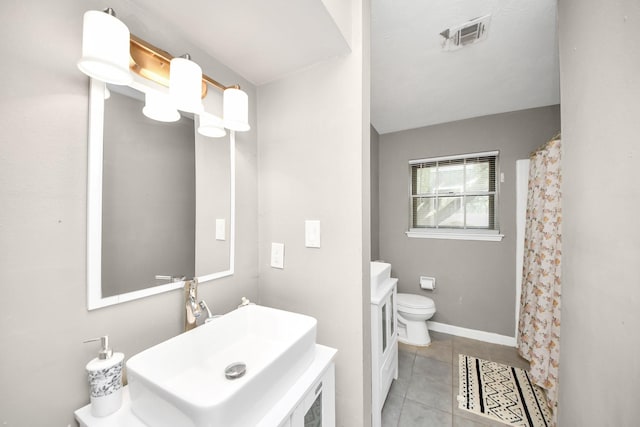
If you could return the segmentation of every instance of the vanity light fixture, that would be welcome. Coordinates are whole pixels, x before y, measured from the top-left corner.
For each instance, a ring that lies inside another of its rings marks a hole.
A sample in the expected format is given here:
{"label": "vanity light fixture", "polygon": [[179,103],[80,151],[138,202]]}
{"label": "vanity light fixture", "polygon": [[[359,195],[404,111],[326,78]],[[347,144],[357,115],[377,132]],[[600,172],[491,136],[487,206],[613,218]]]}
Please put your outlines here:
{"label": "vanity light fixture", "polygon": [[[129,84],[132,80],[131,71],[145,78],[168,88],[175,108],[183,111],[205,115],[202,99],[207,96],[208,84],[223,92],[223,120],[222,127],[236,131],[250,131],[248,120],[248,96],[238,85],[226,86],[203,74],[200,66],[191,60],[188,55],[177,58],[128,32],[126,25],[117,19],[113,10],[109,8],[104,11],[89,11],[85,13],[83,36],[83,58],[78,62],[78,66],[85,74],[108,83]],[[93,63],[99,64],[93,68],[112,68],[119,70],[120,79],[92,72],[85,64],[93,64],[89,59],[94,59]],[[110,25],[120,28],[117,36],[105,29]],[[150,111],[156,103],[147,99],[145,107]],[[120,56],[115,60],[115,51],[120,53],[125,52],[126,61]],[[203,132],[220,133],[205,129],[216,125],[204,125]],[[123,39],[128,41],[128,48],[122,47]],[[208,122],[211,117],[205,116],[204,123]],[[93,55],[88,52],[99,51]],[[103,64],[110,64],[115,66],[109,67]],[[85,43],[87,46],[85,55]]]}
{"label": "vanity light fixture", "polygon": [[215,138],[224,137],[227,133],[224,127],[222,120],[216,116],[206,112],[204,112],[199,115],[199,122],[198,133],[204,136],[211,137]]}
{"label": "vanity light fixture", "polygon": [[228,129],[241,132],[250,130],[250,126],[248,122],[248,97],[245,92],[237,88],[226,88],[223,93],[223,116],[224,126]]}
{"label": "vanity light fixture", "polygon": [[175,57],[170,60],[170,82],[169,86],[170,94],[174,102],[177,109],[184,111],[199,114],[205,109],[202,104],[201,95],[202,70],[200,66],[191,59],[189,54],[186,54],[181,57]]}
{"label": "vanity light fixture", "polygon": [[83,31],[82,56],[77,65],[80,70],[91,77],[110,83],[118,85],[126,85],[132,82],[132,76],[129,70],[129,63],[130,59],[129,48],[130,33],[126,25],[116,18],[114,10],[109,8],[103,12],[94,10],[85,12],[83,19]]}
{"label": "vanity light fixture", "polygon": [[169,96],[165,94],[151,90],[145,93],[145,106],[142,111],[145,116],[154,120],[164,122],[174,122],[180,120],[180,114],[174,106]]}

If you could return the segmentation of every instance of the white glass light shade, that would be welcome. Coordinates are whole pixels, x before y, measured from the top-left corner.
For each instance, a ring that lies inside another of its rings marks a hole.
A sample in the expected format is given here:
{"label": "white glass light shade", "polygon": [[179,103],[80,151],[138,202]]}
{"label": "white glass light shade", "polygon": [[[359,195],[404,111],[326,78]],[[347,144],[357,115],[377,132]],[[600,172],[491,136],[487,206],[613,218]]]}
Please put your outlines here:
{"label": "white glass light shade", "polygon": [[154,120],[164,122],[174,122],[180,119],[180,114],[173,105],[169,96],[158,92],[150,91],[145,94],[145,106],[142,111],[145,116]]}
{"label": "white glass light shade", "polygon": [[248,96],[243,90],[232,88],[224,90],[223,97],[223,106],[224,126],[230,130],[239,131],[246,131],[250,130],[250,126],[248,122]]}
{"label": "white glass light shade", "polygon": [[216,138],[223,137],[226,135],[226,131],[224,128],[222,120],[216,116],[205,112],[204,112],[199,115],[199,122],[198,133],[204,136]]}
{"label": "white glass light shade", "polygon": [[185,58],[172,58],[170,65],[170,94],[177,109],[184,111],[198,114],[203,111],[201,95],[202,91],[202,72],[201,68],[197,63]]}
{"label": "white glass light shade", "polygon": [[129,70],[130,47],[130,34],[127,26],[114,16],[104,12],[94,10],[85,12],[83,22],[82,57],[77,64],[78,68],[87,75],[105,82],[120,85],[126,85],[132,82],[132,76]]}

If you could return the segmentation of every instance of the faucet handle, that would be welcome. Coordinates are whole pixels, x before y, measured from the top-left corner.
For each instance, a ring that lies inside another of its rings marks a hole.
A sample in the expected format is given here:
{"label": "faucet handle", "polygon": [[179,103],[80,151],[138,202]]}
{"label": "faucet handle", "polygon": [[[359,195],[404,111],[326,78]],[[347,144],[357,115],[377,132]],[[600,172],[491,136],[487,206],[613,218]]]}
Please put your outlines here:
{"label": "faucet handle", "polygon": [[201,300],[199,303],[201,310],[206,311],[208,318],[209,319],[213,318],[212,312],[210,310],[208,306],[204,300]]}

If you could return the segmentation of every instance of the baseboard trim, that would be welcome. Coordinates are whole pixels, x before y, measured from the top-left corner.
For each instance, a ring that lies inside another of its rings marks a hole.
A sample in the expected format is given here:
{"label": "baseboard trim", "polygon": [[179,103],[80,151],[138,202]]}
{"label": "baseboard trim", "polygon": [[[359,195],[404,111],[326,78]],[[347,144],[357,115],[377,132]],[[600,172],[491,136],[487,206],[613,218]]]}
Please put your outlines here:
{"label": "baseboard trim", "polygon": [[507,346],[516,347],[516,338],[502,335],[494,333],[476,330],[431,321],[427,321],[428,328],[432,331],[446,333],[452,335],[473,339],[490,343],[503,345]]}

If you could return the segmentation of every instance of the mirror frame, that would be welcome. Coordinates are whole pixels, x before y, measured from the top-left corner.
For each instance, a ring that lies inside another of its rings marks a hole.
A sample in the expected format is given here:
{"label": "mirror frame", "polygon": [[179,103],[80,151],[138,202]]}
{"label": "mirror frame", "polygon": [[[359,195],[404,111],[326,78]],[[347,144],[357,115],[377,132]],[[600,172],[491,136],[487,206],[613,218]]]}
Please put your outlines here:
{"label": "mirror frame", "polygon": [[[88,142],[87,193],[87,309],[91,310],[155,295],[184,287],[184,281],[174,282],[117,295],[107,297],[103,297],[101,279],[102,267],[101,263],[102,251],[102,199],[103,153],[104,106],[105,83],[90,77],[89,98]],[[236,174],[235,131],[229,131],[230,189],[229,250],[229,269],[197,277],[200,283],[233,275],[235,263],[235,200]],[[145,85],[135,80],[130,86],[135,89],[144,92]]]}

